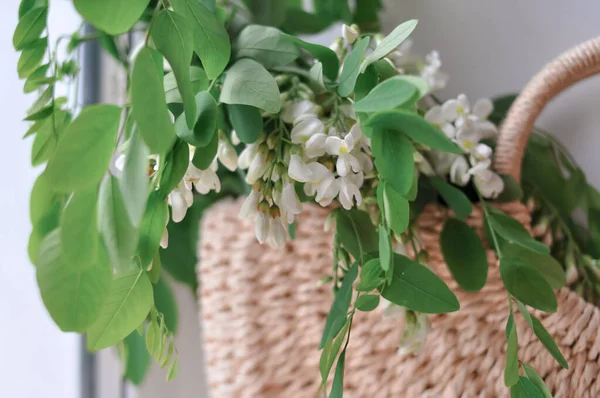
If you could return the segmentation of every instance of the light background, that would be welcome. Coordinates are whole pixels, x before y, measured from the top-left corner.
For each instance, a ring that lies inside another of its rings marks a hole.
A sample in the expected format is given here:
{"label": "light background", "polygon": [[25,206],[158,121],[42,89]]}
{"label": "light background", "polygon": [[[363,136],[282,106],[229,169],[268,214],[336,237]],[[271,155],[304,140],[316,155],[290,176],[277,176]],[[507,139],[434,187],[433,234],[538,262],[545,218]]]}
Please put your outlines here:
{"label": "light background", "polygon": [[[30,228],[28,216],[29,191],[39,170],[33,170],[29,163],[31,140],[20,139],[28,127],[20,121],[33,98],[21,95],[22,83],[18,81],[15,68],[18,56],[12,48],[11,39],[16,22],[18,1],[10,0],[5,2],[0,18],[0,121],[2,126],[0,152],[0,207],[3,217],[0,227],[0,360],[0,396],[23,398],[43,396],[47,398],[74,398],[78,396],[78,339],[73,335],[61,333],[54,325],[43,307],[36,287],[34,270],[25,253]],[[405,19],[418,18],[420,22],[414,35],[416,51],[425,53],[432,49],[440,50],[445,72],[450,73],[450,82],[442,97],[449,98],[463,92],[472,99],[517,91],[537,71],[560,52],[600,33],[600,2],[589,0],[575,0],[567,2],[560,0],[389,0],[383,18],[387,32]],[[538,124],[542,127],[555,133],[576,155],[594,184],[600,187],[600,176],[597,172],[600,160],[596,154],[600,143],[600,114],[599,110],[600,78],[594,78],[566,92],[545,111]],[[140,398],[156,398],[168,396],[173,398],[204,397],[204,382],[196,310],[193,295],[183,288],[178,290],[182,334],[177,341],[182,363],[179,377],[172,384],[163,383],[163,372],[154,370],[151,379],[139,392]],[[50,24],[55,32],[69,32],[76,28],[78,22],[70,2],[53,0]]]}

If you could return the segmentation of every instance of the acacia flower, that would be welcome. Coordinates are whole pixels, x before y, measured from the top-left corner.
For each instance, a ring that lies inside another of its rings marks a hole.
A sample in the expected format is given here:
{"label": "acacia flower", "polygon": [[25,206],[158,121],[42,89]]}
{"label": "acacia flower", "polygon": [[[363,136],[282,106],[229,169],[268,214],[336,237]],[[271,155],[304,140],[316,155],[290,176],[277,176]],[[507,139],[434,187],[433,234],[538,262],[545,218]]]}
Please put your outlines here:
{"label": "acacia flower", "polygon": [[294,123],[294,127],[292,128],[291,135],[292,142],[296,144],[303,144],[307,142],[311,137],[317,134],[324,134],[325,130],[325,127],[322,121],[315,116],[310,114],[304,115],[297,118]]}
{"label": "acacia flower", "polygon": [[339,175],[343,176],[347,175],[351,168],[355,172],[361,171],[360,161],[353,155],[351,153],[355,146],[355,139],[352,133],[348,133],[343,139],[335,136],[326,138],[326,147],[327,151],[330,155],[337,156],[336,169]]}

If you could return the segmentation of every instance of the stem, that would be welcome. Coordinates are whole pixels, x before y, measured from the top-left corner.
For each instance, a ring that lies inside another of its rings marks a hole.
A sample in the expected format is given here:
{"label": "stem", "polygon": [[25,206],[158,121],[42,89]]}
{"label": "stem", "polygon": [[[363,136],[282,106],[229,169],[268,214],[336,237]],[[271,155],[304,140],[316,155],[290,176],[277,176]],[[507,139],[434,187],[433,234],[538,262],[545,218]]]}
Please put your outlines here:
{"label": "stem", "polygon": [[498,240],[495,232],[490,223],[489,218],[489,212],[487,208],[487,204],[479,191],[476,188],[476,192],[480,201],[484,215],[485,222],[488,226],[489,231],[492,238],[495,250],[500,261],[502,258],[502,254]]}

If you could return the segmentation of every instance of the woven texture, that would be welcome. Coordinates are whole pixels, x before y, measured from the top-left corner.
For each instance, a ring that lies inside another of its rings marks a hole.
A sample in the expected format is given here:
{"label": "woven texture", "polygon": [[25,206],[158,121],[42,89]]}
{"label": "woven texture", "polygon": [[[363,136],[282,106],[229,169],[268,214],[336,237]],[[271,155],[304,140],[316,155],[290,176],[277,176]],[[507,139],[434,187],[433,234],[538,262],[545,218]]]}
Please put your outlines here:
{"label": "woven texture", "polygon": [[[201,264],[199,268],[201,310],[210,390],[214,398],[245,397],[268,398],[291,397],[315,397],[319,383],[319,354],[317,348],[332,299],[331,286],[317,287],[316,280],[332,272],[331,236],[321,232],[328,211],[310,204],[298,218],[297,239],[279,251],[257,244],[252,225],[237,219],[240,202],[224,202],[208,212],[202,225]],[[402,356],[396,355],[396,345],[402,329],[401,320],[383,318],[380,309],[370,313],[357,313],[346,360],[345,396],[350,398],[397,397],[508,397],[508,390],[503,384],[503,371],[506,345],[504,333],[508,312],[508,300],[499,275],[496,255],[488,249],[490,268],[487,285],[479,293],[468,293],[459,289],[443,262],[439,246],[439,236],[446,213],[430,205],[419,219],[420,230],[433,270],[455,291],[462,308],[456,313],[431,316],[432,330],[421,353]],[[555,397],[600,397],[599,369],[600,328],[600,311],[564,288],[558,294],[559,309],[555,314],[536,314],[553,336],[570,365],[570,370],[562,370],[518,316],[519,359],[532,365],[541,373]],[[517,202],[502,208],[524,225],[529,225],[530,219],[525,207]],[[482,235],[482,214],[477,208],[467,222]]]}

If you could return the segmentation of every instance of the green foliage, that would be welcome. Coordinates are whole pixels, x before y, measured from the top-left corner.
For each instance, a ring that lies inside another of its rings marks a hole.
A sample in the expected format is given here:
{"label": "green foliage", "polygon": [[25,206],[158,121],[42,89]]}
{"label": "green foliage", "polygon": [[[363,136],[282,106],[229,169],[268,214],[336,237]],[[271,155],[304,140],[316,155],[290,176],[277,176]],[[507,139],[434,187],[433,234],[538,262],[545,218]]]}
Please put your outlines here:
{"label": "green foliage", "polygon": [[555,295],[552,288],[541,273],[537,269],[522,258],[502,257],[500,263],[500,273],[504,284],[507,290],[515,297],[524,303],[540,310],[550,312],[555,312],[557,308],[557,303]]}
{"label": "green foliage", "polygon": [[457,311],[460,306],[456,297],[450,290],[443,281],[436,276],[433,272],[423,265],[412,261],[406,257],[395,253],[393,261],[394,269],[392,280],[390,284],[381,289],[381,294],[384,298],[393,303],[415,311],[433,314]]}
{"label": "green foliage", "polygon": [[202,91],[196,95],[195,99],[196,103],[196,111],[197,119],[192,129],[189,129],[186,122],[187,117],[185,112],[176,120],[175,131],[178,137],[189,144],[199,147],[203,147],[209,144],[216,133],[217,127],[218,112],[219,112],[215,99],[206,91]]}
{"label": "green foliage", "polygon": [[97,105],[86,107],[80,114],[66,129],[47,168],[48,177],[55,190],[67,193],[80,190],[87,190],[97,185],[107,170],[113,152],[118,130],[121,112],[121,108],[111,105]]}
{"label": "green foliage", "polygon": [[[201,68],[196,66],[190,66],[190,81],[194,95],[202,91],[206,91],[208,88],[210,83],[205,71]],[[174,72],[170,72],[164,76],[164,86],[167,103],[182,103],[183,101],[177,85],[177,81]]]}
{"label": "green foliage", "polygon": [[171,0],[171,3],[177,13],[187,18],[189,26],[193,27],[193,37],[194,50],[200,58],[209,79],[215,79],[223,72],[229,61],[231,53],[231,46],[228,34],[224,27],[216,17],[213,11],[202,5],[196,0]]}
{"label": "green foliage", "polygon": [[324,46],[304,41],[294,36],[286,35],[286,39],[290,41],[299,47],[305,50],[318,60],[323,64],[323,75],[332,81],[337,79],[339,71],[339,60],[335,52],[329,48]]}
{"label": "green foliage", "polygon": [[263,121],[259,110],[254,107],[246,105],[228,105],[227,110],[230,124],[235,131],[241,142],[248,144],[254,143],[259,137],[263,129]]}
{"label": "green foliage", "polygon": [[414,85],[399,77],[385,80],[370,91],[369,94],[353,105],[356,112],[375,112],[393,109],[399,107],[410,107],[414,105],[414,100],[417,89]]}
{"label": "green foliage", "polygon": [[380,299],[380,295],[371,294],[367,294],[358,297],[356,301],[355,305],[358,310],[366,312],[373,311],[379,305]]}
{"label": "green foliage", "polygon": [[100,2],[93,0],[74,0],[74,6],[84,19],[92,24],[101,30],[113,35],[121,34],[131,29],[141,16],[151,0],[129,0],[125,2],[118,0],[107,0]]}
{"label": "green foliage", "polygon": [[292,42],[284,37],[279,30],[275,28],[257,25],[248,25],[240,34],[236,43],[236,54],[237,58],[251,58],[259,62],[267,69],[278,66],[289,64],[298,58],[300,54],[298,47]]}
{"label": "green foliage", "polygon": [[507,350],[504,374],[504,382],[507,387],[514,386],[519,380],[519,372],[518,349],[518,339],[517,332],[512,313],[511,314],[507,326]]}
{"label": "green foliage", "polygon": [[142,140],[141,135],[135,128],[129,141],[128,141],[122,175],[119,181],[120,190],[122,194],[125,208],[128,214],[129,220],[134,227],[139,226],[143,216],[149,191],[148,177],[148,161],[149,151]]}
{"label": "green foliage", "polygon": [[160,279],[157,284],[154,285],[154,300],[157,311],[164,315],[164,322],[168,330],[173,333],[177,333],[178,327],[178,313],[174,294],[165,279]]}
{"label": "green foliage", "polygon": [[516,384],[511,387],[511,398],[543,398],[544,396],[542,392],[527,378],[523,376],[520,376]]}
{"label": "green foliage", "polygon": [[452,209],[459,220],[463,220],[470,216],[473,210],[473,205],[466,195],[459,189],[447,183],[438,177],[431,177],[429,180],[434,188],[435,188],[442,197],[448,206]]}
{"label": "green foliage", "polygon": [[167,10],[163,10],[156,15],[151,28],[151,37],[158,51],[162,53],[172,67],[183,102],[186,113],[187,126],[191,129],[196,121],[196,106],[194,98],[194,92],[190,78],[190,64],[194,49],[193,45],[195,41],[194,31],[190,26],[186,18],[178,14]]}
{"label": "green foliage", "polygon": [[533,367],[527,364],[523,363],[522,362],[522,366],[524,370],[525,375],[529,380],[533,384],[542,392],[542,398],[552,398],[552,395],[548,388],[541,377]]}
{"label": "green foliage", "polygon": [[454,278],[465,291],[478,291],[483,288],[487,280],[488,266],[486,251],[481,241],[474,230],[465,223],[459,220],[453,218],[446,220],[440,238],[440,244],[444,259],[450,270]]}
{"label": "green foliage", "polygon": [[348,97],[354,90],[360,71],[360,65],[364,58],[364,55],[368,47],[370,40],[368,36],[358,42],[347,57],[344,62],[340,78],[338,90],[339,95],[343,97]]}
{"label": "green foliage", "polygon": [[167,204],[158,192],[156,191],[149,196],[145,214],[144,214],[140,229],[138,249],[141,264],[143,268],[147,267],[158,252],[160,244],[167,222],[169,213]]}
{"label": "green foliage", "polygon": [[369,292],[375,289],[381,285],[385,281],[382,277],[382,272],[383,270],[380,263],[380,260],[377,258],[367,261],[366,264],[361,268],[360,275],[360,282],[357,284],[356,289],[359,292]]}
{"label": "green foliage", "polygon": [[514,243],[534,252],[542,254],[549,254],[549,249],[548,247],[532,238],[524,227],[516,220],[497,210],[494,210],[489,212],[489,221],[490,225],[498,235],[510,242]]}
{"label": "green foliage", "polygon": [[162,56],[152,49],[145,47],[139,53],[136,58],[133,70],[131,87],[132,111],[132,116],[146,144],[152,153],[162,154],[167,152],[171,147],[175,139],[175,134],[167,106],[163,80],[162,61]]}
{"label": "green foliage", "polygon": [[378,245],[377,234],[368,214],[365,212],[357,209],[353,209],[349,211],[340,209],[336,215],[336,233],[343,247],[358,261],[362,263],[365,261],[367,254],[378,251]]}
{"label": "green foliage", "polygon": [[278,113],[281,107],[281,103],[279,89],[272,75],[260,64],[250,59],[241,59],[234,64],[227,72],[225,80],[221,92],[220,101],[227,104],[240,104],[253,106],[264,110],[271,113]]}
{"label": "green foliage", "polygon": [[21,17],[15,30],[12,41],[13,45],[16,50],[23,50],[32,46],[40,37],[42,33],[46,28],[47,22],[48,7],[45,5],[34,7],[30,9]]}
{"label": "green foliage", "polygon": [[65,266],[82,269],[86,269],[94,266],[99,256],[99,252],[105,249],[99,247],[100,239],[98,231],[97,214],[98,191],[94,189],[90,191],[75,193],[70,199],[62,214],[61,220],[60,237]]}
{"label": "green foliage", "polygon": [[410,209],[408,200],[398,193],[387,183],[384,181],[380,184],[381,188],[377,190],[379,206],[383,213],[386,222],[395,234],[399,235],[405,232],[409,225],[410,219]]}
{"label": "green foliage", "polygon": [[124,343],[126,356],[124,377],[136,385],[141,385],[143,382],[150,368],[151,358],[145,344],[145,334],[141,335],[134,331],[125,338]]}
{"label": "green foliage", "polygon": [[387,130],[377,130],[373,133],[371,145],[372,152],[375,159],[375,164],[380,176],[398,193],[402,195],[406,195],[412,187],[414,176],[413,146],[405,135],[398,132]]}
{"label": "green foliage", "polygon": [[368,55],[360,65],[360,71],[362,72],[371,64],[387,55],[400,45],[403,41],[407,39],[416,27],[418,20],[409,20],[396,27],[389,35],[384,38],[371,54]]}
{"label": "green foliage", "polygon": [[124,339],[142,323],[152,308],[153,300],[152,285],[146,273],[140,269],[133,269],[128,272],[116,274],[111,285],[110,293],[97,318],[87,331],[87,345],[88,349],[95,351],[114,345]]}

